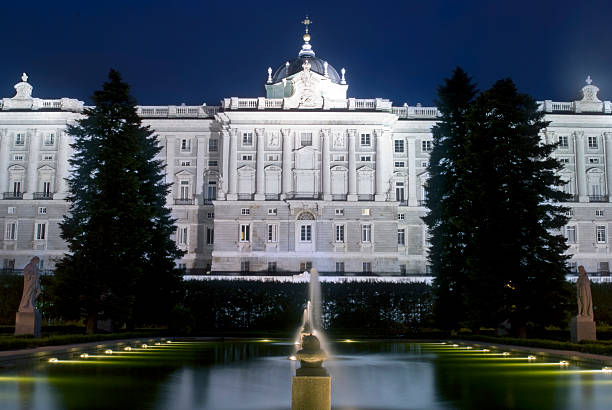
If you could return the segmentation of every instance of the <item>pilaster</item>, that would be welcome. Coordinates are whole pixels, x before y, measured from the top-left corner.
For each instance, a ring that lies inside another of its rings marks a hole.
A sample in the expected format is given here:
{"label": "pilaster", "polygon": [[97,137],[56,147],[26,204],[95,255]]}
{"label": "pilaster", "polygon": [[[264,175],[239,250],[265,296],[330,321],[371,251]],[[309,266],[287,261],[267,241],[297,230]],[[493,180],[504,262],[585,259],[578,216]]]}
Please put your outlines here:
{"label": "pilaster", "polygon": [[0,135],[1,139],[0,144],[0,195],[1,195],[8,190],[8,175],[9,153],[9,141],[10,137],[7,129],[2,129],[4,130],[0,130]]}
{"label": "pilaster", "polygon": [[612,195],[609,193],[612,188],[612,132],[604,132],[605,146],[605,164],[606,186],[606,195],[608,195],[608,201],[612,203]]}
{"label": "pilaster", "polygon": [[218,195],[218,199],[224,200],[228,192],[229,186],[229,163],[230,141],[230,135],[228,131],[224,130],[222,134],[222,173]]}
{"label": "pilaster", "polygon": [[67,195],[68,191],[67,187],[68,169],[68,159],[70,156],[70,136],[61,130],[56,131],[57,139],[57,147],[56,165],[55,188],[55,193],[54,198],[59,199],[64,199]]}
{"label": "pilaster", "polygon": [[257,140],[256,165],[256,190],[254,198],[256,200],[265,200],[265,186],[264,163],[264,153],[265,133],[265,129],[261,128],[255,130]]}
{"label": "pilaster", "polygon": [[175,157],[176,141],[175,136],[169,136],[164,137],[166,138],[166,183],[170,184],[170,190],[167,196],[167,202],[169,205],[173,205],[174,192],[175,186],[174,188],[175,161]]}
{"label": "pilaster", "polygon": [[385,201],[386,199],[385,168],[386,168],[385,159],[386,146],[385,141],[385,136],[382,129],[375,130],[376,146],[376,174],[375,172],[376,182],[375,201]]}
{"label": "pilaster", "polygon": [[229,191],[226,197],[227,200],[237,200],[237,179],[238,175],[237,170],[237,156],[238,130],[232,129],[230,132],[230,139],[229,162]]}
{"label": "pilaster", "polygon": [[206,146],[207,138],[204,136],[196,136],[197,140],[196,175],[196,199],[197,203],[203,203],[203,194],[204,174],[206,167]]}
{"label": "pilaster", "polygon": [[325,129],[321,130],[322,148],[321,174],[322,178],[322,186],[323,200],[328,201],[332,200],[331,191],[331,181],[330,158],[330,147],[331,129]]}
{"label": "pilaster", "polygon": [[281,131],[283,138],[282,171],[282,192],[281,199],[285,199],[286,195],[292,192],[292,184],[293,180],[292,171],[292,157],[293,135],[290,129],[282,129]]}
{"label": "pilaster", "polygon": [[416,164],[416,141],[413,139],[407,139],[408,169],[408,206],[418,206],[417,189]]}
{"label": "pilaster", "polygon": [[574,133],[575,147],[575,158],[576,170],[577,191],[579,202],[588,202],[589,200],[587,190],[586,173],[585,168],[584,145],[584,134],[581,130]]}
{"label": "pilaster", "polygon": [[348,133],[348,138],[349,142],[348,147],[348,163],[349,167],[348,184],[348,190],[347,201],[357,201],[357,184],[356,161],[356,153],[355,144],[356,134],[356,130],[352,129],[347,131]]}
{"label": "pilaster", "polygon": [[37,174],[38,158],[40,146],[40,131],[33,129],[28,131],[29,137],[29,152],[27,172],[27,186],[24,195],[24,199],[33,199],[33,195],[37,190]]}

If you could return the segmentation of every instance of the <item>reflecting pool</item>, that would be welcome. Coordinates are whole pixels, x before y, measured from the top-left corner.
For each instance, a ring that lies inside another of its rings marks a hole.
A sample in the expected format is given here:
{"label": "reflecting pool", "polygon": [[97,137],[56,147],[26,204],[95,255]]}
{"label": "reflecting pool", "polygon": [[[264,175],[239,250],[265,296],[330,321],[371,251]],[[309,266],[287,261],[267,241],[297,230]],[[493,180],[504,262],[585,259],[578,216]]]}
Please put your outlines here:
{"label": "reflecting pool", "polygon": [[[294,352],[293,343],[273,340],[254,340],[237,342],[176,342],[145,346],[133,344],[130,349],[91,351],[57,357],[57,362],[41,361],[34,365],[0,371],[0,410],[121,409],[189,410],[194,409],[234,410],[247,409],[289,409],[291,401],[291,378],[299,364],[288,359]],[[612,372],[587,368],[539,357],[436,343],[372,342],[347,341],[331,342],[333,359],[325,363],[332,377],[332,408],[345,410],[505,408],[529,409],[612,409]]]}

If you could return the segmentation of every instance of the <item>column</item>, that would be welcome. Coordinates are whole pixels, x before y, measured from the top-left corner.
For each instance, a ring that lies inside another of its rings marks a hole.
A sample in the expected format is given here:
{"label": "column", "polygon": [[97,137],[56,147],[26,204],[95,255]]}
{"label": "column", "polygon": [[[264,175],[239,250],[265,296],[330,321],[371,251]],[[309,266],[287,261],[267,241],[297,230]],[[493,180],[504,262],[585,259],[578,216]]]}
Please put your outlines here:
{"label": "column", "polygon": [[282,129],[281,131],[283,138],[283,146],[282,169],[282,192],[281,199],[285,199],[292,191],[292,158],[293,135],[290,129]]}
{"label": "column", "polygon": [[174,186],[175,152],[175,145],[176,141],[175,136],[166,136],[166,183],[170,184],[170,190],[167,196],[167,204],[171,206],[174,205],[174,196],[173,192],[175,187]]}
{"label": "column", "polygon": [[229,163],[230,141],[230,136],[228,131],[224,130],[222,133],[222,174],[220,182],[219,181],[220,186],[219,186],[217,198],[222,200],[226,200],[226,193],[228,192],[229,174]]}
{"label": "column", "polygon": [[412,138],[407,139],[408,167],[408,206],[418,206],[417,188],[416,165],[416,153],[415,149],[416,145],[416,141]]}
{"label": "column", "polygon": [[203,195],[204,173],[206,169],[206,136],[196,136],[197,140],[196,175],[196,199],[195,203],[203,204]]}
{"label": "column", "polygon": [[238,130],[232,129],[230,133],[230,139],[229,162],[229,191],[226,196],[227,200],[237,200],[237,176],[238,178],[237,169],[237,150]]}
{"label": "column", "polygon": [[29,152],[27,172],[27,187],[24,194],[24,199],[33,199],[34,192],[38,191],[37,190],[37,184],[38,180],[37,175],[37,169],[39,152],[40,144],[40,134],[38,130],[32,129],[29,133]]}
{"label": "column", "polygon": [[322,184],[323,200],[328,201],[332,200],[331,191],[331,181],[330,158],[330,146],[331,130],[326,129],[321,131],[322,145],[322,157],[321,166]]}
{"label": "column", "polygon": [[544,133],[544,141],[547,145],[551,144],[555,142],[555,137],[554,139],[555,133],[556,132],[552,131],[545,130]]}
{"label": "column", "polygon": [[265,129],[256,129],[255,131],[257,140],[256,165],[256,192],[254,198],[256,200],[265,200],[265,186],[264,163],[264,153],[265,133]]}
{"label": "column", "polygon": [[3,195],[3,193],[8,191],[8,176],[9,154],[9,141],[10,137],[7,129],[3,129],[5,130],[0,130],[0,135],[1,139],[0,144],[0,195]]}
{"label": "column", "polygon": [[348,161],[349,168],[348,183],[348,192],[347,201],[356,201],[357,199],[356,161],[355,154],[356,156],[355,147],[356,130],[348,130],[348,138],[349,142],[348,155],[349,156]]}
{"label": "column", "polygon": [[56,171],[55,180],[55,190],[54,199],[64,199],[67,195],[68,191],[67,187],[68,169],[68,161],[70,157],[70,136],[61,130],[56,131],[57,139]]}
{"label": "column", "polygon": [[586,176],[584,158],[584,132],[574,132],[575,140],[575,161],[576,169],[577,193],[579,202],[587,202],[589,201],[587,189]]}
{"label": "column", "polygon": [[612,203],[612,196],[609,189],[612,189],[612,133],[609,132],[604,133],[605,143],[605,162],[606,184],[606,195],[608,195],[608,201]]}
{"label": "column", "polygon": [[385,181],[385,170],[386,166],[385,162],[389,160],[386,156],[385,147],[386,149],[385,138],[388,136],[385,136],[382,129],[377,129],[379,130],[375,130],[376,146],[376,182],[375,201],[385,201],[387,188]]}

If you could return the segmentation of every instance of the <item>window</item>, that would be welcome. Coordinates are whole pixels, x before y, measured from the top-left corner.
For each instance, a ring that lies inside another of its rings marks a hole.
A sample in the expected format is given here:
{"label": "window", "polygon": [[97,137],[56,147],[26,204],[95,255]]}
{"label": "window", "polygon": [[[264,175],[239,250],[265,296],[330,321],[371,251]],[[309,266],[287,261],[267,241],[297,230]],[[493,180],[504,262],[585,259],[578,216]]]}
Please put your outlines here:
{"label": "window", "polygon": [[207,218],[210,219],[214,219],[215,214],[213,213],[215,212],[208,212],[207,214]]}
{"label": "window", "polygon": [[312,262],[308,261],[309,262],[301,262],[300,265],[300,271],[303,272],[307,271],[309,272],[312,268]]}
{"label": "window", "polygon": [[191,140],[189,139],[181,139],[181,151],[184,152],[190,152],[191,150]]}
{"label": "window", "polygon": [[567,148],[569,147],[568,140],[568,136],[559,136],[558,139],[559,148]]}
{"label": "window", "polygon": [[399,213],[398,216],[398,220],[405,220],[405,214],[403,213]]}
{"label": "window", "polygon": [[54,158],[52,154],[46,154],[44,155],[43,156],[43,160],[46,161],[52,161]]}
{"label": "window", "polygon": [[208,166],[211,167],[217,167],[218,165],[218,160],[209,160],[208,162]]}
{"label": "window", "polygon": [[300,241],[303,242],[311,242],[312,240],[312,226],[310,225],[301,225],[300,230]]}
{"label": "window", "polygon": [[244,132],[242,136],[242,145],[245,146],[252,146],[253,142],[253,133],[251,132]]}
{"label": "window", "polygon": [[22,154],[16,154],[13,156],[13,160],[16,161],[23,161],[24,159],[24,155]]}
{"label": "window", "polygon": [[206,243],[210,245],[210,244],[214,244],[214,229],[210,227],[207,227],[207,230]]}
{"label": "window", "polygon": [[371,155],[361,155],[360,157],[360,161],[366,162],[370,162],[371,160]]}
{"label": "window", "polygon": [[177,266],[178,269],[181,270],[185,271],[186,269],[186,264],[184,263],[178,263]]}
{"label": "window", "polygon": [[7,212],[9,214],[15,214],[16,212],[16,207],[8,207]]}
{"label": "window", "polygon": [[44,140],[44,145],[49,146],[50,146],[54,145],[55,139],[55,135],[52,133],[50,134],[45,135]]}
{"label": "window", "polygon": [[249,261],[241,261],[241,274],[245,274],[249,273],[250,269],[250,265]]}
{"label": "window", "polygon": [[188,227],[184,226],[180,226],[178,227],[177,228],[177,241],[176,241],[179,246],[186,246],[188,242]]}
{"label": "window", "polygon": [[16,240],[17,238],[17,222],[15,221],[7,221],[5,225],[5,240]]}
{"label": "window", "polygon": [[403,153],[404,151],[404,140],[395,140],[394,143],[394,152],[397,153]]}
{"label": "window", "polygon": [[181,161],[181,166],[185,166],[186,167],[191,166],[191,161]]}
{"label": "window", "polygon": [[[207,199],[212,200],[216,200],[217,192],[217,181],[210,181],[208,182],[207,193]],[[213,216],[214,218],[214,214],[213,212]]]}
{"label": "window", "polygon": [[370,214],[370,210],[369,208],[366,208],[362,209],[362,213],[361,211],[362,216],[369,216]]}
{"label": "window", "polygon": [[179,185],[180,189],[180,199],[190,199],[190,181],[188,180],[181,180]]}
{"label": "window", "polygon": [[577,273],[577,266],[578,268],[577,262],[568,262],[568,267],[571,273]]}
{"label": "window", "polygon": [[240,227],[240,242],[250,242],[250,225],[248,224],[241,224]]}
{"label": "window", "polygon": [[600,209],[599,209],[595,211],[595,216],[604,216],[604,211]]}
{"label": "window", "polygon": [[300,145],[303,147],[308,146],[312,146],[312,133],[301,133],[300,138]]}
{"label": "window", "polygon": [[345,225],[336,225],[335,228],[335,242],[344,243],[345,241]]}
{"label": "window", "polygon": [[21,146],[25,145],[25,134],[21,133],[17,133],[15,137],[15,145],[17,146]]}
{"label": "window", "polygon": [[275,243],[278,242],[278,232],[279,228],[278,224],[268,224],[267,227],[267,242],[271,243]]}
{"label": "window", "polygon": [[362,225],[361,230],[361,238],[363,243],[370,243],[371,241],[371,225]]}
{"label": "window", "polygon": [[598,271],[600,273],[609,273],[609,262],[599,262],[599,266]]}
{"label": "window", "polygon": [[3,264],[4,269],[11,269],[11,270],[15,268],[15,259],[4,259]]}
{"label": "window", "polygon": [[599,164],[599,158],[589,158],[589,163],[592,164]]}
{"label": "window", "polygon": [[403,161],[395,161],[394,164],[395,167],[400,168],[404,168],[405,166],[405,162]]}
{"label": "window", "polygon": [[332,161],[346,161],[345,156],[344,154],[334,154],[332,157]]}
{"label": "window", "polygon": [[575,209],[571,208],[566,211],[566,216],[570,217],[574,216],[574,210]]}
{"label": "window", "polygon": [[269,161],[279,161],[279,154],[267,154],[266,156],[266,160]]}
{"label": "window", "polygon": [[241,211],[241,215],[250,215],[250,208],[242,208]]}
{"label": "window", "polygon": [[400,245],[404,246],[405,244],[405,229],[398,229],[397,240],[398,238],[398,245]]}
{"label": "window", "polygon": [[277,215],[277,208],[268,208],[268,215]]}
{"label": "window", "polygon": [[363,262],[362,265],[362,272],[365,273],[371,273],[372,271],[371,266],[371,262]]}
{"label": "window", "polygon": [[210,139],[208,143],[208,151],[211,152],[218,152],[218,140],[216,139]]}
{"label": "window", "polygon": [[49,196],[51,193],[51,182],[43,182],[43,184],[42,191],[45,196]]}
{"label": "window", "polygon": [[429,162],[425,161],[424,161],[422,162],[421,163],[421,167],[426,168],[429,166]]}
{"label": "window", "polygon": [[596,225],[596,237],[597,243],[606,243],[606,227],[602,225],[598,225],[597,227]]}
{"label": "window", "polygon": [[46,240],[46,236],[47,224],[45,223],[36,223],[35,232],[35,240]]}
{"label": "window", "polygon": [[561,158],[557,158],[560,163],[565,164],[569,164],[570,160],[569,158],[565,157]]}
{"label": "window", "polygon": [[422,152],[430,152],[432,149],[432,141],[422,141]]}
{"label": "window", "polygon": [[47,208],[45,207],[38,207],[38,214],[47,214]]}
{"label": "window", "polygon": [[593,149],[597,149],[598,147],[598,141],[596,136],[589,136],[588,139],[588,148]]}
{"label": "window", "polygon": [[344,209],[335,209],[335,215],[338,216],[343,216],[344,214]]}
{"label": "window", "polygon": [[406,275],[406,266],[405,264],[401,264],[400,267],[400,273],[402,276]]}
{"label": "window", "polygon": [[253,159],[253,155],[251,154],[242,154],[241,159],[243,161],[252,161]]}
{"label": "window", "polygon": [[267,268],[268,273],[276,273],[277,271],[277,262],[268,262],[268,270]]}
{"label": "window", "polygon": [[369,133],[364,133],[360,135],[360,145],[363,146],[370,146],[371,144],[371,137]]}
{"label": "window", "polygon": [[335,262],[335,272],[338,273],[343,273],[345,272],[344,263],[345,262]]}

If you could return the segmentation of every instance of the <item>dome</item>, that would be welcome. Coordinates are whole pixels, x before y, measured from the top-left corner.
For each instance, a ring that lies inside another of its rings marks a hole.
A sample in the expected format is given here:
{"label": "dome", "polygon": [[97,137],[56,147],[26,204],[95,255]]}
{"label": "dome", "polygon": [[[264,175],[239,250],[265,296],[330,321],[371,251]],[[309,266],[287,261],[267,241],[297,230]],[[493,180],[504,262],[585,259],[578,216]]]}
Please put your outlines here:
{"label": "dome", "polygon": [[[279,66],[274,72],[272,78],[272,83],[277,83],[288,77],[293,75],[303,70],[302,64],[308,59],[311,66],[310,70],[315,72],[323,76],[325,75],[325,67],[324,65],[325,61],[317,57],[309,55],[304,55],[295,58],[289,61],[288,66],[286,63]],[[337,71],[332,65],[328,64],[327,67],[327,72],[328,76],[333,83],[339,84],[341,83],[341,79]]]}

